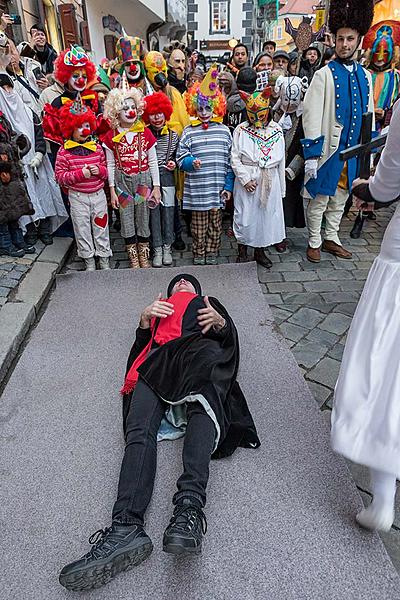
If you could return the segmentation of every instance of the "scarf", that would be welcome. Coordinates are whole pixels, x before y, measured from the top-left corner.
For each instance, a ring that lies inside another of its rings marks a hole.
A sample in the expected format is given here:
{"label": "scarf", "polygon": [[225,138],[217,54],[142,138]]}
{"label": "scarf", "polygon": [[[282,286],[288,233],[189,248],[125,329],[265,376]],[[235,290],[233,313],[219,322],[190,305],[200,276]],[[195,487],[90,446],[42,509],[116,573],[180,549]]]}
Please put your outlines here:
{"label": "scarf", "polygon": [[88,141],[83,143],[79,143],[72,140],[68,140],[64,143],[64,147],[66,150],[71,149],[78,147],[82,147],[94,152],[97,150],[97,145],[95,141]]}
{"label": "scarf", "polygon": [[197,295],[189,292],[177,292],[167,299],[168,302],[174,305],[174,314],[162,319],[158,318],[151,319],[151,338],[149,342],[133,362],[125,379],[124,385],[120,391],[123,394],[127,394],[133,391],[139,378],[138,369],[146,359],[151,349],[154,341],[159,347],[173,340],[179,338],[182,333],[182,323],[184,315],[189,304]]}

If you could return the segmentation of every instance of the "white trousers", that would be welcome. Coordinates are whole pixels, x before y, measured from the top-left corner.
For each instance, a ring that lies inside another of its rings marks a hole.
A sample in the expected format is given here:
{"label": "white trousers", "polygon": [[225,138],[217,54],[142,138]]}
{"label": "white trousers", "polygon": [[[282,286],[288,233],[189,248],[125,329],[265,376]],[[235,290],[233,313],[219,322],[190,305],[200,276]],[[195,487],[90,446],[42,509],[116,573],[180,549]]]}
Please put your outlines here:
{"label": "white trousers", "polygon": [[71,212],[71,217],[76,239],[78,254],[83,259],[95,256],[104,257],[108,257],[112,255],[110,244],[107,203],[105,194],[103,190],[90,194],[69,190],[69,197]]}
{"label": "white trousers", "polygon": [[338,235],[340,224],[348,194],[346,191],[338,187],[334,196],[318,195],[313,199],[304,198],[304,206],[309,238],[309,246],[312,248],[318,248],[322,245],[321,228],[322,222],[324,215],[326,220],[325,233],[325,239],[341,245]]}

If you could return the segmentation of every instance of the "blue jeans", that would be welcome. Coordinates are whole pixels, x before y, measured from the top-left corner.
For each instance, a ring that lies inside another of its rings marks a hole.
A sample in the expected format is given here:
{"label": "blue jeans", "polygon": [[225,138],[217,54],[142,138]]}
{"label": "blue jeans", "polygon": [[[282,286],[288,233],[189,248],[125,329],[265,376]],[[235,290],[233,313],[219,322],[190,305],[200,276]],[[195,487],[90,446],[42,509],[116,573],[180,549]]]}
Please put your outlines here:
{"label": "blue jeans", "polygon": [[0,224],[0,248],[7,250],[11,250],[15,247],[19,249],[25,247],[25,244],[21,228],[19,226],[18,221],[11,221],[6,223]]}

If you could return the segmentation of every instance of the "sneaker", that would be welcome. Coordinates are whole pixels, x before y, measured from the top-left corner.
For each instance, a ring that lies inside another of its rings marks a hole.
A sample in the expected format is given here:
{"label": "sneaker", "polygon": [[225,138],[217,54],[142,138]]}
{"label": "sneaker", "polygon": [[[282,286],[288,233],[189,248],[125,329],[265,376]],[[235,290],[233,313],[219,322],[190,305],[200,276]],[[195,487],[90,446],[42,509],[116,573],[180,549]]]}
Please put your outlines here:
{"label": "sneaker", "polygon": [[15,246],[11,246],[10,248],[1,248],[0,246],[0,255],[3,255],[12,257],[16,258],[20,258],[24,256],[25,252],[23,249],[16,248]]}
{"label": "sneaker", "polygon": [[86,271],[96,271],[96,265],[94,256],[89,258],[85,258],[84,260],[86,269]]}
{"label": "sneaker", "polygon": [[205,256],[195,256],[193,259],[193,265],[205,265],[206,263],[206,261]]}
{"label": "sneaker", "polygon": [[169,245],[164,245],[163,248],[163,257],[162,261],[164,266],[171,266],[173,261],[171,249],[171,246]]}
{"label": "sneaker", "polygon": [[173,248],[178,251],[184,251],[186,247],[186,245],[181,236],[180,235],[175,237],[175,240],[172,245]]}
{"label": "sneaker", "polygon": [[193,504],[191,500],[188,498],[183,500],[183,503],[176,505],[170,523],[164,532],[163,541],[163,551],[174,555],[187,554],[201,554],[202,539],[207,530],[207,523],[205,515],[201,508]]}
{"label": "sneaker", "polygon": [[21,248],[25,253],[26,254],[35,254],[36,252],[36,248],[33,246],[31,246],[26,244]]}
{"label": "sneaker", "polygon": [[123,525],[114,522],[111,527],[98,531],[90,537],[89,541],[94,547],[80,559],[65,566],[60,573],[59,581],[62,586],[71,591],[85,591],[100,587],[110,582],[118,573],[126,571],[139,564],[149,557],[153,549],[153,544],[141,525]]}
{"label": "sneaker", "polygon": [[217,263],[217,255],[215,254],[208,254],[206,257],[206,264],[209,265],[216,265]]}
{"label": "sneaker", "polygon": [[155,247],[153,253],[153,259],[152,263],[153,267],[158,268],[162,267],[163,263],[163,251],[162,247]]}
{"label": "sneaker", "polygon": [[99,257],[99,264],[100,270],[110,270],[110,266],[109,257]]}

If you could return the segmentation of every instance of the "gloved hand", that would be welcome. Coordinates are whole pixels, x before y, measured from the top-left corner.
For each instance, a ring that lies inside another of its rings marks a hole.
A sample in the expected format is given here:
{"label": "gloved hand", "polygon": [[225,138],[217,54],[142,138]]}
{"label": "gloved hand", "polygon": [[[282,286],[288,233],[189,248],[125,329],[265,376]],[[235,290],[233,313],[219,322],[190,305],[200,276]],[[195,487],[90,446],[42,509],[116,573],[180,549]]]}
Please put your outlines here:
{"label": "gloved hand", "polygon": [[33,157],[29,163],[29,166],[33,169],[37,169],[41,164],[43,160],[44,156],[41,152],[36,152],[34,157]]}
{"label": "gloved hand", "polygon": [[318,163],[318,159],[309,159],[305,161],[305,175],[309,177],[311,179],[316,179],[317,177]]}

